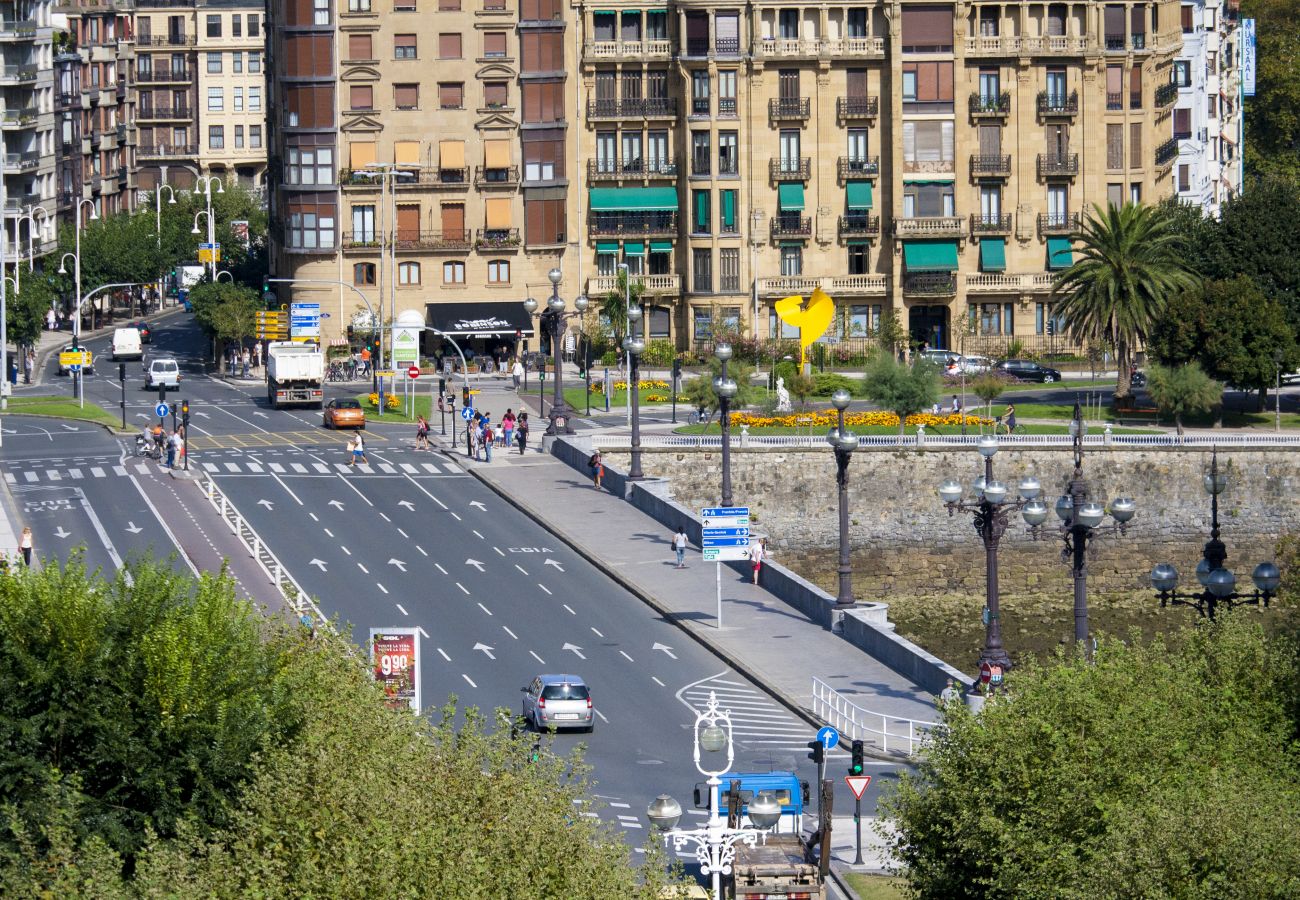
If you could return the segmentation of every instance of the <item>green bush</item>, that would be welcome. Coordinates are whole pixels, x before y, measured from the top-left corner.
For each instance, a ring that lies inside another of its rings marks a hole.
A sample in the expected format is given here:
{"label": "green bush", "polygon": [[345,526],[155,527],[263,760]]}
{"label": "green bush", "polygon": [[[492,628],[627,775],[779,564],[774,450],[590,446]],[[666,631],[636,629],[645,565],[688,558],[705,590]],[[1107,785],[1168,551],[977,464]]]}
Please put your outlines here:
{"label": "green bush", "polygon": [[862,380],[834,373],[819,373],[812,376],[813,380],[813,388],[812,395],[820,397],[829,397],[836,391],[842,389],[847,391],[852,395],[860,392],[862,387]]}
{"label": "green bush", "polygon": [[602,365],[606,367],[611,367],[617,365],[618,359],[616,352],[613,350],[608,350],[601,355],[600,360]]}
{"label": "green bush", "polygon": [[784,379],[787,385],[799,372],[797,363],[790,361],[782,361],[775,366],[772,377],[773,379],[772,383],[774,388],[777,379]]}
{"label": "green bush", "polygon": [[675,347],[670,340],[660,339],[647,342],[644,352],[641,355],[641,364],[659,367],[669,367],[677,354]]}

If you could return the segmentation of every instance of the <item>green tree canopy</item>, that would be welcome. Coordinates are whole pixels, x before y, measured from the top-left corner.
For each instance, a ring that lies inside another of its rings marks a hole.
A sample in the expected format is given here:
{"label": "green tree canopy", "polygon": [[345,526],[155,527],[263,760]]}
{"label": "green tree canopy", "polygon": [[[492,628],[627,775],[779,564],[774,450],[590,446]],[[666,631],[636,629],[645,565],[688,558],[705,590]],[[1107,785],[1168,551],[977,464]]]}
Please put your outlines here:
{"label": "green tree canopy", "polygon": [[1170,367],[1155,365],[1149,366],[1147,390],[1162,415],[1173,417],[1179,435],[1183,434],[1183,417],[1203,414],[1212,410],[1221,403],[1224,386],[1207,375],[1197,362],[1190,362],[1182,365]]}
{"label": "green tree canopy", "polygon": [[887,836],[904,865],[908,884],[919,898],[1037,898],[1063,900],[1184,898],[1188,900],[1278,900],[1300,894],[1300,759],[1296,751],[1297,708],[1294,688],[1300,673],[1293,641],[1268,637],[1241,613],[1181,633],[1172,646],[1159,639],[1150,645],[1103,639],[1091,664],[1080,655],[1060,655],[1043,665],[1030,661],[1008,676],[1007,690],[975,716],[956,703],[946,707],[947,729],[938,733],[916,776],[904,776],[897,791],[882,803],[882,817],[891,817],[898,833]]}
{"label": "green tree canopy", "polygon": [[[1296,6],[1289,0],[1245,0],[1240,15],[1257,19],[1256,95],[1245,99],[1245,154],[1247,171],[1254,177],[1281,178],[1300,188],[1300,32],[1296,26]],[[1246,196],[1256,189],[1253,184],[1245,188]]]}
{"label": "green tree canopy", "polygon": [[[644,292],[644,285],[641,278],[634,276],[629,281],[627,270],[619,268],[614,288],[605,294],[600,300],[600,316],[604,318],[604,323],[612,333],[614,346],[621,349],[623,340],[627,335],[627,323],[628,298],[635,305],[639,305]],[[643,314],[649,312],[642,306]],[[641,333],[639,325],[636,333]],[[539,303],[545,303],[543,298]]]}
{"label": "green tree canopy", "polygon": [[937,366],[919,357],[910,365],[898,361],[892,355],[882,352],[873,356],[867,366],[863,381],[863,394],[880,408],[894,412],[899,416],[900,435],[904,432],[906,416],[929,409],[937,402],[940,394],[940,373]]}
{"label": "green tree canopy", "polygon": [[220,281],[215,283],[205,282],[195,286],[190,293],[190,301],[197,323],[213,338],[215,350],[216,343],[241,342],[255,333],[255,312],[262,308],[258,292],[251,287]]}
{"label": "green tree canopy", "polygon": [[[714,380],[720,376],[721,362],[711,355],[707,361],[708,372],[687,380],[683,386],[682,397],[692,406],[713,411],[719,409],[719,400],[713,385]],[[753,383],[754,366],[733,358],[728,363],[728,376],[737,383],[737,392],[730,405],[733,411],[742,409],[759,401],[763,394],[763,387]]]}

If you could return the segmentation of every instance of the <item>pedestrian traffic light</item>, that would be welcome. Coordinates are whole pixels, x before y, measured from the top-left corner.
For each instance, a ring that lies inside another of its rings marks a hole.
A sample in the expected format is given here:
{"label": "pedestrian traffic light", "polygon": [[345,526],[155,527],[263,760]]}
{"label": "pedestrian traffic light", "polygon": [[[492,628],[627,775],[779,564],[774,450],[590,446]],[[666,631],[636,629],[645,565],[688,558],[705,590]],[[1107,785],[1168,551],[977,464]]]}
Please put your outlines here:
{"label": "pedestrian traffic light", "polygon": [[681,376],[681,360],[675,357],[672,364],[672,374],[673,384],[675,387]]}
{"label": "pedestrian traffic light", "polygon": [[864,742],[861,740],[853,740],[851,747],[851,763],[849,769],[849,774],[855,776],[863,774],[864,768]]}
{"label": "pedestrian traffic light", "polygon": [[806,744],[809,748],[808,759],[818,765],[823,764],[824,760],[825,748],[823,744],[820,740],[815,739]]}
{"label": "pedestrian traffic light", "polygon": [[124,383],[126,379],[126,363],[119,363],[119,382]]}
{"label": "pedestrian traffic light", "polygon": [[1046,332],[1048,336],[1053,336],[1055,332],[1055,323],[1049,318],[1046,324]]}
{"label": "pedestrian traffic light", "polygon": [[446,379],[440,376],[438,384],[438,393],[440,398],[446,395]]}

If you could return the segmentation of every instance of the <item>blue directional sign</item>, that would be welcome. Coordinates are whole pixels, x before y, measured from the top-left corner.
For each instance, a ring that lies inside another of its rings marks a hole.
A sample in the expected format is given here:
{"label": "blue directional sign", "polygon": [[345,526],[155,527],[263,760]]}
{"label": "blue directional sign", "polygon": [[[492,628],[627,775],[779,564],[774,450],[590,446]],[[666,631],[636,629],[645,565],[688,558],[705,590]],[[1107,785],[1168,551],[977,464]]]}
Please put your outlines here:
{"label": "blue directional sign", "polygon": [[823,726],[817,733],[816,737],[826,750],[832,749],[838,744],[840,737],[838,730],[830,726]]}
{"label": "blue directional sign", "polygon": [[747,559],[749,552],[750,519],[748,507],[713,507],[700,510],[703,526],[701,540],[703,561],[734,561]]}
{"label": "blue directional sign", "polygon": [[702,536],[706,538],[748,537],[750,530],[748,527],[735,528],[722,528],[706,527],[702,529]]}
{"label": "blue directional sign", "polygon": [[703,518],[707,518],[730,517],[737,516],[749,518],[749,507],[715,507],[713,508],[703,508],[701,514]]}
{"label": "blue directional sign", "polygon": [[463,407],[460,414],[462,419],[469,422],[473,417],[474,413],[473,407]]}
{"label": "blue directional sign", "polygon": [[161,402],[155,406],[155,414],[160,418],[164,418],[169,414],[170,410],[168,404]]}

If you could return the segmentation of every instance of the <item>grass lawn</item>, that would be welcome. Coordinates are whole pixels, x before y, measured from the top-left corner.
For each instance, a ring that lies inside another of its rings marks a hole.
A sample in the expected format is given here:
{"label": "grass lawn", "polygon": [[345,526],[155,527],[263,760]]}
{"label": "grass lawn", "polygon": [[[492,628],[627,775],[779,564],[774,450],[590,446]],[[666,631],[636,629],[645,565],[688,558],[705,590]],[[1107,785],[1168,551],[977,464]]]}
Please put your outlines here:
{"label": "grass lawn", "polygon": [[[567,403],[582,415],[586,415],[587,401],[584,390],[585,386],[581,385],[564,388],[564,395]],[[671,393],[666,389],[641,389],[639,399],[641,406],[667,404],[671,403]],[[626,409],[627,397],[627,390],[616,390],[610,400],[610,411]],[[605,394],[593,391],[590,396],[592,414],[605,412]],[[530,383],[532,395],[536,397],[536,383]],[[650,396],[668,398],[667,400],[649,401]],[[552,389],[548,387],[545,396],[549,399],[552,394]],[[678,405],[683,407],[683,403],[679,398]],[[593,380],[593,387],[597,384]]]}
{"label": "grass lawn", "polygon": [[[811,435],[815,437],[824,435],[826,429],[817,427],[810,429],[806,427],[772,426],[750,428],[748,433],[753,436],[768,435]],[[685,425],[675,430],[676,434],[720,434],[720,428],[716,421],[706,425]],[[893,426],[853,426],[852,431],[858,435],[898,435],[898,428]],[[1035,434],[1068,434],[1068,425],[1033,425],[1024,425],[1024,433]],[[926,427],[927,435],[961,434],[960,426],[946,426],[941,428]],[[1160,433],[1149,429],[1112,428],[1112,434],[1149,434]],[[1088,434],[1103,434],[1103,426],[1089,425]],[[905,435],[916,435],[916,426],[906,426]],[[967,434],[980,434],[979,429],[968,425]],[[739,438],[739,426],[733,426],[732,431],[733,438]]]}
{"label": "grass lawn", "polygon": [[854,873],[845,873],[844,877],[848,884],[858,895],[863,900],[902,900],[910,896],[904,889],[905,882],[902,878]]}
{"label": "grass lawn", "polygon": [[[1034,382],[1020,383],[1013,384],[1006,389],[1007,393],[1060,389],[1113,389],[1115,385],[1115,378],[1095,379],[1071,379],[1067,377],[1061,381],[1048,384],[1043,384]],[[966,380],[969,388],[970,377]]]}
{"label": "grass lawn", "polygon": [[436,408],[431,419],[430,414],[432,401],[427,390],[418,393],[414,400],[414,410],[411,416],[406,415],[407,406],[405,397],[402,393],[396,394],[402,403],[400,409],[387,411],[381,414],[375,407],[371,406],[368,400],[369,393],[360,394],[355,397],[361,404],[366,416],[367,423],[411,423],[415,421],[414,416],[420,414],[425,415],[432,423],[436,423]]}
{"label": "grass lawn", "polygon": [[111,413],[91,402],[87,402],[82,409],[75,400],[65,397],[10,397],[8,401],[8,410],[10,414],[23,414],[80,420],[120,427],[121,423],[120,415]]}

